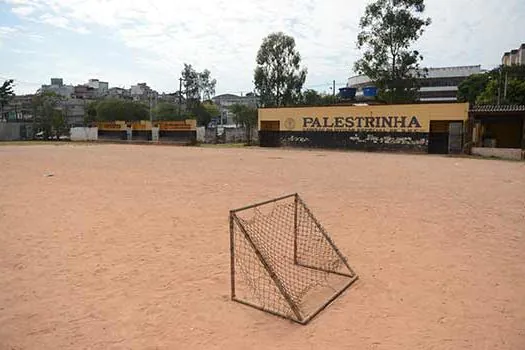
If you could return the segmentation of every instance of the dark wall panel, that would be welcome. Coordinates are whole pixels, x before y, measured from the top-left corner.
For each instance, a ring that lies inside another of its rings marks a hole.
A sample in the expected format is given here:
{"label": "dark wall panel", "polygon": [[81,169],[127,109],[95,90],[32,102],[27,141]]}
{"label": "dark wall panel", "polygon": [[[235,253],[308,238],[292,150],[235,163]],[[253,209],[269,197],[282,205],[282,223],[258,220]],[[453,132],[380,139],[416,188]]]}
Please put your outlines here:
{"label": "dark wall panel", "polygon": [[267,131],[260,135],[261,145],[266,142],[265,146],[282,146],[312,148],[328,148],[350,149],[376,151],[403,151],[423,153],[427,153],[428,149],[428,133],[399,133],[377,132],[331,132],[309,131],[303,132],[289,131],[271,132]]}

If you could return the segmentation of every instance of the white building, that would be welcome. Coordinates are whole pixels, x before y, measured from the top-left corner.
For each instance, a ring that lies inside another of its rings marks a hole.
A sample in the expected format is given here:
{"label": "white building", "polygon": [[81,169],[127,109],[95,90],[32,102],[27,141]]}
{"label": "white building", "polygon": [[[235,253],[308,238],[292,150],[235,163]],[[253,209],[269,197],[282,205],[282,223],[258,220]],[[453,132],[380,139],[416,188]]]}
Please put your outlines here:
{"label": "white building", "polygon": [[64,112],[69,126],[80,126],[84,125],[84,120],[86,113],[86,109],[89,102],[88,100],[76,99],[68,99],[62,103],[60,108]]}
{"label": "white building", "polygon": [[139,100],[145,100],[150,98],[151,97],[156,95],[157,93],[150,88],[146,83],[139,83],[139,84],[131,86],[130,92],[132,99],[136,101]]}
{"label": "white building", "polygon": [[36,92],[38,93],[53,92],[60,96],[67,97],[65,98],[70,98],[74,91],[74,89],[73,85],[64,85],[63,83],[63,79],[61,78],[51,78],[51,84],[49,85],[42,85],[40,89]]}
{"label": "white building", "polygon": [[[450,67],[428,68],[425,77],[420,80],[421,87],[420,90],[420,101],[425,102],[453,102],[457,101],[457,93],[459,84],[471,75],[478,74],[483,72],[480,65],[472,66],[460,66]],[[356,99],[363,98],[363,93],[362,89],[368,87],[373,87],[372,81],[364,74],[348,78],[347,87],[357,88]],[[422,69],[421,74],[425,74]]]}
{"label": "white building", "polygon": [[94,89],[95,89],[96,93],[98,97],[106,96],[108,94],[109,86],[108,82],[104,82],[97,79],[89,79],[88,83],[86,84],[85,85]]}
{"label": "white building", "polygon": [[235,115],[229,109],[232,105],[237,104],[246,105],[251,107],[256,108],[258,103],[258,97],[251,93],[249,93],[244,96],[240,96],[232,94],[224,94],[216,96],[212,98],[213,103],[217,105],[221,114],[220,125],[235,125],[234,118]]}
{"label": "white building", "polygon": [[502,58],[502,65],[506,66],[517,65],[525,65],[525,44],[521,44],[520,48],[512,50],[509,52],[505,52]]}
{"label": "white building", "polygon": [[128,89],[117,87],[113,87],[108,90],[108,95],[112,98],[117,98],[124,99],[129,98],[131,97],[131,93],[130,89]]}

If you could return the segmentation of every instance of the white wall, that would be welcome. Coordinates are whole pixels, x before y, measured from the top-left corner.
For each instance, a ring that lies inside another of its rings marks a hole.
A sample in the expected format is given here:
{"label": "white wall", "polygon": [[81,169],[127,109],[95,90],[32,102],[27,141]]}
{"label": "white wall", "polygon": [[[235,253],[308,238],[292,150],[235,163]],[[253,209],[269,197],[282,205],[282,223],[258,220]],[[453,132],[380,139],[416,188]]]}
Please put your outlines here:
{"label": "white wall", "polygon": [[204,126],[201,126],[196,128],[196,137],[198,142],[205,142],[205,131],[206,131]]}
{"label": "white wall", "polygon": [[492,157],[504,159],[515,160],[522,160],[522,149],[500,148],[478,147],[472,147],[472,155],[478,155],[484,157]]}
{"label": "white wall", "polygon": [[152,132],[151,130],[152,136],[152,141],[157,142],[159,141],[159,134],[160,128],[158,127],[152,127]]}
{"label": "white wall", "polygon": [[70,137],[72,141],[94,141],[98,140],[98,128],[96,127],[74,127],[70,129]]}

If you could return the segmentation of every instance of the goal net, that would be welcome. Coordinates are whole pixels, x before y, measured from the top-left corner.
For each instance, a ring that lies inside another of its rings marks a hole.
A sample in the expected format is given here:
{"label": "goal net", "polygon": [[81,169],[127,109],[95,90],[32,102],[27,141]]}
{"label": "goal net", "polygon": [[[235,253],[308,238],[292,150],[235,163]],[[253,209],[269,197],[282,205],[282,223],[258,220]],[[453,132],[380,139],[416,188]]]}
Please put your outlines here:
{"label": "goal net", "polygon": [[340,295],[358,278],[325,230],[316,219],[297,193],[288,196],[230,211],[231,267],[231,296],[233,300],[305,325]]}

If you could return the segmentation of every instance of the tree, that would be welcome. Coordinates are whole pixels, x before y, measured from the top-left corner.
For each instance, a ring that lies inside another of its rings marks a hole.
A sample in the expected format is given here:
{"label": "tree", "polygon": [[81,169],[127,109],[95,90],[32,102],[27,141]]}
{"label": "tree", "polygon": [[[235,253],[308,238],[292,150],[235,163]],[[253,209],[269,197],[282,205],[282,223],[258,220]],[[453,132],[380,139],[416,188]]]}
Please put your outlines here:
{"label": "tree", "polygon": [[0,120],[4,120],[4,107],[8,105],[11,100],[14,96],[13,86],[14,80],[10,79],[5,81],[4,82],[0,87]]}
{"label": "tree", "polygon": [[202,99],[205,100],[209,100],[213,97],[215,93],[216,79],[211,79],[211,73],[209,70],[205,69],[204,71],[199,74],[199,81],[200,89],[202,92]]}
{"label": "tree", "polygon": [[478,97],[483,91],[486,87],[489,81],[490,75],[485,73],[480,74],[475,74],[470,76],[458,85],[458,90],[457,97],[459,102],[464,102],[475,103]]}
{"label": "tree", "polygon": [[484,89],[477,97],[476,100],[476,104],[497,104],[498,85],[498,81],[496,80],[489,80]]}
{"label": "tree", "polygon": [[190,109],[196,106],[202,99],[209,100],[215,93],[216,79],[211,79],[211,73],[207,68],[202,72],[198,72],[189,64],[184,63],[184,68],[182,72],[182,75],[186,96]]}
{"label": "tree", "polygon": [[62,97],[53,92],[48,92],[35,96],[33,99],[33,109],[34,121],[38,129],[43,132],[44,139],[48,139],[54,136],[58,139],[62,135],[67,132],[67,120],[60,106],[63,101]]}
{"label": "tree", "polygon": [[116,99],[108,99],[99,102],[96,108],[96,119],[99,121],[113,121],[117,120],[132,121],[146,120],[149,119],[149,112],[147,108],[144,104],[138,102]]}
{"label": "tree", "polygon": [[421,18],[425,9],[424,0],[376,0],[366,7],[365,13],[360,22],[361,31],[358,35],[357,42],[357,48],[364,49],[363,57],[355,63],[354,68],[358,73],[367,75],[376,85],[380,90],[380,97],[392,103],[397,102],[412,102],[417,99],[418,81],[425,73],[420,71],[419,62],[424,58],[418,51],[410,49],[413,43],[419,39],[425,29],[431,22],[430,18]]}
{"label": "tree", "polygon": [[307,68],[300,68],[301,57],[298,51],[296,51],[294,38],[281,32],[269,34],[264,40],[257,54],[256,62],[257,64],[254,75],[254,80],[256,93],[260,96],[260,102],[263,106],[268,107],[290,106],[299,103],[301,99],[301,91],[307,75]]}
{"label": "tree", "polygon": [[480,104],[525,104],[525,94],[524,90],[525,82],[525,66],[501,66],[485,73],[473,75],[469,77],[460,84],[458,88],[458,101]]}
{"label": "tree", "polygon": [[499,99],[499,103],[504,104],[525,104],[525,79],[513,78],[507,78],[506,89],[504,81],[501,84],[501,88],[498,79],[490,79],[484,89],[479,95],[476,100],[476,104],[498,104],[498,94],[501,93],[501,98]]}
{"label": "tree", "polygon": [[236,124],[245,128],[248,144],[251,144],[252,138],[252,131],[257,125],[258,120],[258,116],[257,109],[252,107],[240,104],[235,104],[229,107],[229,108],[232,113],[234,113],[234,120]]}
{"label": "tree", "polygon": [[187,100],[189,105],[193,105],[195,101],[200,101],[199,82],[199,73],[193,68],[191,64],[189,65],[184,62],[184,68],[182,72],[183,83]]}
{"label": "tree", "polygon": [[334,103],[334,99],[332,95],[327,94],[323,93],[319,94],[316,90],[310,89],[308,89],[303,92],[303,95],[302,104],[308,106],[317,106],[330,105]]}
{"label": "tree", "polygon": [[198,102],[200,103],[198,103],[192,107],[191,112],[197,121],[198,126],[207,126],[210,122],[213,116],[212,115],[208,109],[203,105],[205,104]]}
{"label": "tree", "polygon": [[69,130],[68,125],[67,118],[63,111],[62,110],[54,109],[52,112],[50,121],[52,133],[54,137],[58,140],[60,139],[60,136],[67,134]]}
{"label": "tree", "polygon": [[507,88],[507,93],[505,97],[505,102],[511,104],[516,104],[525,105],[525,80],[514,78],[508,81]]}
{"label": "tree", "polygon": [[179,109],[177,104],[166,102],[160,102],[154,110],[155,119],[160,120],[171,121],[175,121],[187,119],[186,112],[179,116]]}
{"label": "tree", "polygon": [[203,106],[207,111],[210,114],[211,118],[220,117],[221,114],[218,106],[214,104],[211,100],[206,100],[208,101],[203,102]]}
{"label": "tree", "polygon": [[315,106],[322,105],[322,97],[316,90],[310,89],[308,89],[303,92],[303,104],[309,106]]}
{"label": "tree", "polygon": [[93,123],[97,120],[97,110],[98,102],[94,101],[96,102],[91,102],[88,104],[84,106],[85,111],[84,116],[84,125],[89,125]]}

